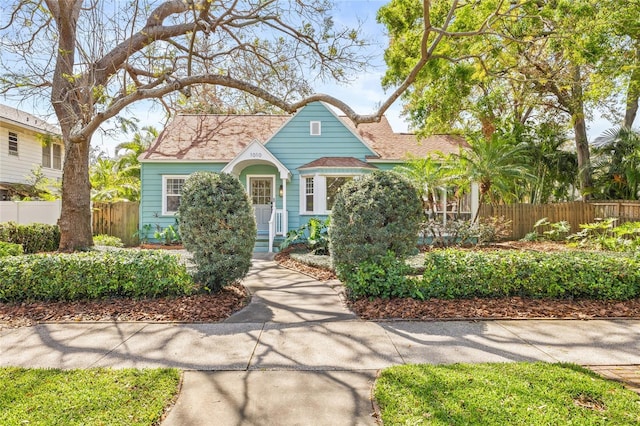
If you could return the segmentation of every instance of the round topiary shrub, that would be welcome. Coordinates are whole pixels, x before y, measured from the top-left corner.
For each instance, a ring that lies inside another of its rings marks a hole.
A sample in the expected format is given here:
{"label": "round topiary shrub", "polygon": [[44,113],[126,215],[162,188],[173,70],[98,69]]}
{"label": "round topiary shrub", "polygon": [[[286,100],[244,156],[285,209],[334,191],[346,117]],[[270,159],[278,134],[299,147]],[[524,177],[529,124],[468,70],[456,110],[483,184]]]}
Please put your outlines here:
{"label": "round topiary shrub", "polygon": [[376,171],[359,179],[346,183],[341,189],[333,206],[329,231],[331,251],[335,268],[339,277],[345,282],[362,263],[376,264],[391,253],[401,260],[413,252],[416,247],[422,210],[420,199],[414,186],[407,180],[395,172],[385,171]]}
{"label": "round topiary shrub", "polygon": [[197,172],[185,180],[178,212],[178,219],[182,240],[186,249],[192,253],[197,267],[195,279],[211,291],[218,291],[223,287],[245,276],[249,269],[257,232],[253,210],[245,190],[237,178],[227,173]]}

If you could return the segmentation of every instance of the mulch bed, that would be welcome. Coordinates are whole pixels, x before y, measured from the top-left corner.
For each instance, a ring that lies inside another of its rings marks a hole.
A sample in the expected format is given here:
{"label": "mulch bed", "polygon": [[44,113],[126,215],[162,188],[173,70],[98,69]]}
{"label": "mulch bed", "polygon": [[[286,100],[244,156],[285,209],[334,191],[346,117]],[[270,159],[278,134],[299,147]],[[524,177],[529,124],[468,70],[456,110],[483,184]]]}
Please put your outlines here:
{"label": "mulch bed", "polygon": [[243,308],[249,302],[248,294],[242,285],[232,285],[215,294],[200,294],[189,296],[134,300],[135,299],[111,299],[92,301],[15,303],[17,304],[0,303],[0,328],[4,324],[12,327],[33,325],[42,322],[71,321],[144,321],[157,322],[161,321],[184,322],[216,322],[226,319],[233,313]]}

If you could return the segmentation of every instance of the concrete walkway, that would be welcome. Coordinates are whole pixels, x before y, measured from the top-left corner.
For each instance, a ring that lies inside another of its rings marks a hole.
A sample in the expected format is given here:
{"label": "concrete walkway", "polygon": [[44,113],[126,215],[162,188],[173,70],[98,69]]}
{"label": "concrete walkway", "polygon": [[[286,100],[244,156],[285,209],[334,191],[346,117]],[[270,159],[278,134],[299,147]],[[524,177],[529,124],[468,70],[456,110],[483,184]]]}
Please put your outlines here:
{"label": "concrete walkway", "polygon": [[207,324],[111,323],[54,323],[14,329],[0,329],[0,366],[46,367],[50,368],[131,367],[139,368],[168,366],[185,370],[181,394],[162,425],[360,425],[375,424],[370,396],[372,385],[378,370],[388,366],[407,363],[495,362],[526,361],[571,362],[586,365],[640,365],[640,320],[560,321],[556,320],[408,322],[367,322],[356,319],[344,306],[337,291],[304,275],[281,268],[269,259],[256,259],[252,270],[244,283],[253,295],[252,304],[223,323]]}

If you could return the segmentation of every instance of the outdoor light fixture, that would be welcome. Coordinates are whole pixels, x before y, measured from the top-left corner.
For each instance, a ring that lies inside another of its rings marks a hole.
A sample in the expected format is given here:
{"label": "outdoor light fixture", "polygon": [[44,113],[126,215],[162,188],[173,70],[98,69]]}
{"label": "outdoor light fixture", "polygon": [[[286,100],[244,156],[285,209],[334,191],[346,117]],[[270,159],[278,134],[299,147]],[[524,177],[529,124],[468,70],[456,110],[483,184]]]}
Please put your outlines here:
{"label": "outdoor light fixture", "polygon": [[279,187],[279,197],[282,198],[283,196],[283,187],[282,183]]}

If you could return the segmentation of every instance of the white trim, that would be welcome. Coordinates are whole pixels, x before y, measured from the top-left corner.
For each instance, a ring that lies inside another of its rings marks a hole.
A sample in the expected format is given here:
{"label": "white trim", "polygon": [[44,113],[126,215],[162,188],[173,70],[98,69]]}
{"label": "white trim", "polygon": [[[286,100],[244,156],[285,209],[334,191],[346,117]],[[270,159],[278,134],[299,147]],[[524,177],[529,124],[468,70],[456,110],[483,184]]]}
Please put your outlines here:
{"label": "white trim", "polygon": [[[358,173],[338,173],[334,174],[330,173],[299,174],[300,181],[299,186],[300,191],[299,196],[300,201],[299,210],[299,215],[329,215],[331,211],[327,210],[326,199],[327,195],[326,190],[326,178],[331,177],[344,177],[356,179],[363,175]],[[306,211],[306,178],[313,178],[314,190],[313,195],[314,203],[314,207],[313,211]]]}
{"label": "white trim", "polygon": [[320,121],[311,121],[309,122],[310,132],[310,136],[321,136],[322,134],[322,122]]}
{"label": "white trim", "polygon": [[272,174],[246,174],[246,191],[251,201],[250,182],[250,178],[270,178],[272,181],[272,191],[271,189],[272,197],[272,201],[275,205],[276,201],[276,175]]}
{"label": "white trim", "polygon": [[222,172],[233,174],[239,176],[242,170],[248,166],[256,164],[269,164],[274,166],[278,169],[281,179],[286,180],[290,179],[291,173],[263,144],[256,140],[254,140],[223,168]]}
{"label": "white trim", "polygon": [[176,211],[167,211],[167,179],[182,179],[186,180],[189,175],[162,175],[162,189],[161,187],[162,196],[161,205],[162,203],[161,214],[163,216],[175,216]]}

